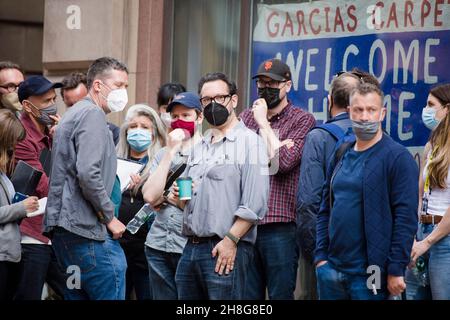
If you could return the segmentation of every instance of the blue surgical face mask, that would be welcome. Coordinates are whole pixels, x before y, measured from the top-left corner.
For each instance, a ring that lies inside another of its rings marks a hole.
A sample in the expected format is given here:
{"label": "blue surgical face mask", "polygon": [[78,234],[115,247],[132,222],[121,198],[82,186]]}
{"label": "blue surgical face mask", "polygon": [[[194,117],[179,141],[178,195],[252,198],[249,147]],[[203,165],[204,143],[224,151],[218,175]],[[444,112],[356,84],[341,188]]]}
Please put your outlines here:
{"label": "blue surgical face mask", "polygon": [[152,141],[152,136],[149,130],[143,129],[137,128],[139,129],[132,129],[128,130],[127,137],[127,141],[131,148],[136,151],[139,152],[143,152],[148,149]]}
{"label": "blue surgical face mask", "polygon": [[434,108],[428,107],[428,106],[422,109],[422,120],[424,124],[428,129],[433,130],[437,127],[440,121],[436,119],[436,114],[437,110]]}

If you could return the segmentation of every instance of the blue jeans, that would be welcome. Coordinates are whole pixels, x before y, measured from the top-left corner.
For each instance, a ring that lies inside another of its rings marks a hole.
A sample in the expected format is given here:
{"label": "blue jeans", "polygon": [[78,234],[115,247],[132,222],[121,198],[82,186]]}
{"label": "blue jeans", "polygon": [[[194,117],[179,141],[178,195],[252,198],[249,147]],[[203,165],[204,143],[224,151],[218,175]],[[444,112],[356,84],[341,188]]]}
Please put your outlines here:
{"label": "blue jeans", "polygon": [[292,223],[273,223],[265,225],[259,225],[257,228],[256,253],[254,261],[249,267],[249,281],[245,295],[245,299],[258,300],[264,300],[267,286],[269,299],[274,299],[293,300],[296,283],[296,279],[298,263],[298,249],[296,239],[296,225],[293,221]]}
{"label": "blue jeans", "polygon": [[450,274],[449,270],[450,262],[450,235],[447,235],[439,241],[432,246],[429,251],[430,256],[429,261],[429,268],[430,284],[432,295],[433,300],[450,300]]}
{"label": "blue jeans", "polygon": [[385,300],[387,297],[387,288],[382,288],[381,290],[377,290],[377,294],[375,295],[372,290],[368,288],[366,282],[369,275],[365,276],[359,275],[353,275],[341,272],[333,268],[330,262],[328,262],[317,268],[316,271],[319,300]]}
{"label": "blue jeans", "polygon": [[[407,268],[405,275],[406,291],[405,289],[406,299],[409,300],[431,300],[431,290],[430,286],[429,281],[425,281],[419,277],[423,276],[428,277],[429,272],[427,270],[425,275],[418,273],[413,269]],[[433,229],[433,225],[429,224],[420,224],[416,236],[416,240],[419,241],[423,240],[427,235],[431,233]],[[428,265],[429,263],[429,253],[422,255]]]}
{"label": "blue jeans", "polygon": [[43,244],[22,244],[22,257],[20,263],[20,278],[17,290],[15,296],[14,300],[41,300],[44,283],[47,282],[49,286],[53,289],[56,294],[63,298],[66,285],[66,275],[65,270],[62,269],[57,260],[52,246]]}
{"label": "blue jeans", "polygon": [[80,269],[80,280],[81,284],[80,288],[70,289],[67,285],[65,292],[65,299],[70,300],[125,300],[125,276],[127,267],[125,255],[118,241],[113,239],[108,235],[105,241],[97,241],[85,238],[72,233],[60,228],[56,228],[53,237],[52,242],[58,260],[66,271],[69,266],[78,266]]}
{"label": "blue jeans", "polygon": [[214,271],[217,259],[212,257],[212,250],[219,241],[217,240],[212,240],[194,245],[190,240],[186,245],[177,268],[175,278],[179,300],[234,300],[243,299],[243,295],[248,277],[248,270],[249,264],[253,261],[254,247],[251,243],[244,241],[238,243],[237,251],[235,260],[234,269],[227,275],[220,275]]}
{"label": "blue jeans", "polygon": [[165,252],[145,246],[145,251],[148,264],[149,278],[151,283],[152,293],[153,300],[177,300],[178,296],[175,278],[176,271],[181,254]]}

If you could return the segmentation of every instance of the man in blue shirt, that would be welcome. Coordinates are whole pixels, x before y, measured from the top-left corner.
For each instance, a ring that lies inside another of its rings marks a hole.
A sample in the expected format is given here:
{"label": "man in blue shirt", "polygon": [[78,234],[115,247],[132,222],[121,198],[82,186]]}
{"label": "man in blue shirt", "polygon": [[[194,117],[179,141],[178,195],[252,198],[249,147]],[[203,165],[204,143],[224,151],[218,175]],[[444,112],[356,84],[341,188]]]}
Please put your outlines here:
{"label": "man in blue shirt", "polygon": [[336,165],[332,165],[324,190],[322,202],[317,221],[317,239],[315,259],[319,299],[350,299],[381,300],[390,295],[400,295],[405,289],[404,274],[409,258],[417,226],[417,213],[418,193],[417,188],[411,188],[418,182],[418,168],[413,158],[406,148],[395,142],[382,131],[381,124],[387,111],[383,106],[383,94],[377,86],[367,83],[361,83],[350,95],[349,113],[357,143],[348,148]]}

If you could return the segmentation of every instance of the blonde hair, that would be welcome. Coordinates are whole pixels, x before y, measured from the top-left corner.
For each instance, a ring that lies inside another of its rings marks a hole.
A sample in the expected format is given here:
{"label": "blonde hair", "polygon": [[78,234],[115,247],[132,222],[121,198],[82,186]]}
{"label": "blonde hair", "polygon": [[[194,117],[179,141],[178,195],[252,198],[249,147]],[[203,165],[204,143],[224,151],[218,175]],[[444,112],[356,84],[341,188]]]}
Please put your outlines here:
{"label": "blonde hair", "polygon": [[150,168],[154,157],[158,151],[166,145],[166,130],[156,111],[147,105],[143,104],[137,104],[130,107],[127,112],[125,117],[125,121],[121,127],[120,132],[119,141],[116,150],[118,157],[128,159],[130,155],[130,147],[127,141],[127,134],[131,120],[138,116],[145,116],[152,122],[152,140],[151,144],[147,150],[148,162],[141,175],[141,182],[133,188],[133,193],[137,194],[138,191],[148,178],[150,174]]}
{"label": "blonde hair", "polygon": [[[8,175],[12,174],[14,166],[14,148],[17,143],[25,138],[26,132],[23,126],[16,116],[10,110],[4,109],[0,109],[0,172]],[[12,156],[7,152],[12,150],[13,152]]]}
{"label": "blonde hair", "polygon": [[444,189],[447,188],[447,178],[450,165],[450,88],[450,84],[446,84],[435,87],[429,93],[436,98],[442,104],[443,108],[448,109],[444,119],[442,119],[436,129],[432,133],[430,139],[432,149],[432,159],[429,163],[430,186],[436,188],[436,187]]}

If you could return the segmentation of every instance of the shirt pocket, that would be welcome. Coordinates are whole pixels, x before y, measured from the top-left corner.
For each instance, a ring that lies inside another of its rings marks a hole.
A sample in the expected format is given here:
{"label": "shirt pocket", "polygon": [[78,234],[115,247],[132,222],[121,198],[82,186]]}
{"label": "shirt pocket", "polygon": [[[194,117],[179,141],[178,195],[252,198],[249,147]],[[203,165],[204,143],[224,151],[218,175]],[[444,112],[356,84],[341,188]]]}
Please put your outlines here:
{"label": "shirt pocket", "polygon": [[212,167],[208,172],[207,175],[208,178],[214,180],[223,180],[227,178],[228,177],[238,174],[234,165],[226,164],[224,165],[220,165]]}

